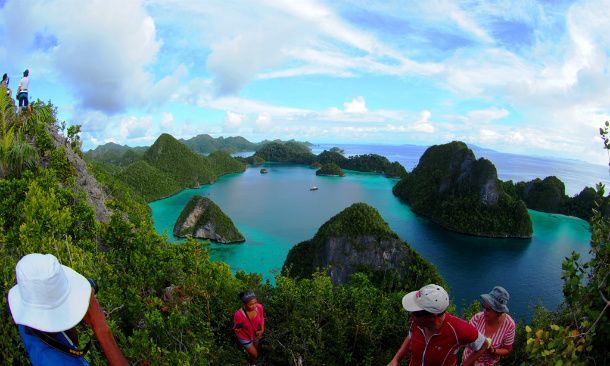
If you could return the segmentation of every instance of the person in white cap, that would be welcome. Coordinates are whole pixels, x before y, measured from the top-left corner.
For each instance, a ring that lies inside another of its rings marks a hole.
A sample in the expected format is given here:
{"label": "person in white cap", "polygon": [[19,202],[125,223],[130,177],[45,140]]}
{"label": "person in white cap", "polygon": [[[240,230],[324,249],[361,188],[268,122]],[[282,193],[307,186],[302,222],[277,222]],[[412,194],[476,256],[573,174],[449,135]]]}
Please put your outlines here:
{"label": "person in white cap", "polygon": [[103,310],[95,297],[89,280],[70,268],[60,264],[55,256],[35,253],[24,256],[15,266],[17,285],[10,289],[8,296],[9,307],[33,366],[68,365],[89,365],[83,356],[88,346],[83,350],[79,349],[75,326],[83,321],[92,328],[110,365],[125,365],[129,364],[118,347],[104,316]]}
{"label": "person in white cap", "polygon": [[408,335],[388,366],[398,366],[401,360],[409,354],[411,355],[409,366],[453,366],[457,364],[457,351],[462,347],[467,346],[476,351],[489,346],[484,336],[473,326],[461,319],[445,312],[450,303],[448,293],[439,285],[431,284],[423,287],[419,290],[408,293],[403,297],[402,302],[403,308],[411,314],[411,322]]}

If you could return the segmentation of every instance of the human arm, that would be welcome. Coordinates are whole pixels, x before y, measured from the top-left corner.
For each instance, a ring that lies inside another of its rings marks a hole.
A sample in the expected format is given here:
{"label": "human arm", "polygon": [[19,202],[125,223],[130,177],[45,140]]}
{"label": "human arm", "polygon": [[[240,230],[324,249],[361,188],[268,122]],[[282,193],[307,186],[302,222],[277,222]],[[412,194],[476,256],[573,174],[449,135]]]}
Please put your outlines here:
{"label": "human arm", "polygon": [[122,366],[129,365],[127,360],[119,348],[106,321],[103,310],[92,292],[90,299],[89,307],[83,320],[93,330],[96,337],[101,346],[109,365],[114,366]]}
{"label": "human arm", "polygon": [[462,366],[470,366],[474,365],[475,361],[479,359],[480,357],[491,349],[491,339],[490,341],[488,337],[487,340],[489,341],[484,342],[484,343],[480,348],[478,351],[475,351],[471,352],[469,356],[464,359],[461,365]]}
{"label": "human arm", "polygon": [[406,337],[401,346],[393,358],[387,366],[397,366],[399,365],[401,360],[405,358],[409,351],[410,339],[411,341],[410,332],[409,335]]}

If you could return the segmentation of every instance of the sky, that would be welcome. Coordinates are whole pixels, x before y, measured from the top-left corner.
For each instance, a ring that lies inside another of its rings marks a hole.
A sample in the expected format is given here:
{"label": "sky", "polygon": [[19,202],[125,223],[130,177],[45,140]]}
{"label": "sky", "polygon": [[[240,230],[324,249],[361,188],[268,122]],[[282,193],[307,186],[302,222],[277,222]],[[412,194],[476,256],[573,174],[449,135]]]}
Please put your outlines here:
{"label": "sky", "polygon": [[610,117],[610,0],[574,1],[551,0],[485,1],[398,1],[249,0],[245,1],[155,0],[0,0],[0,72],[9,74],[11,88],[15,91],[25,68],[30,69],[30,98],[51,101],[57,107],[59,120],[81,125],[84,150],[109,142],[135,146],[150,145],[164,131],[182,139],[205,133],[215,136],[242,136],[252,141],[281,138],[322,143],[418,144],[427,146],[456,140],[504,152],[577,159],[603,165],[609,163],[598,130]]}

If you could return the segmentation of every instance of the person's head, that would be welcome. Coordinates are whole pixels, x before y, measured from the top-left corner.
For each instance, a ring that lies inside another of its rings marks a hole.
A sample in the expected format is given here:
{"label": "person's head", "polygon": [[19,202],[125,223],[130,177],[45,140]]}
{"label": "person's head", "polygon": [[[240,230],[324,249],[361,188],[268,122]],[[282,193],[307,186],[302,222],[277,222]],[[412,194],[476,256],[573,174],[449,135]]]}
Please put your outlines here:
{"label": "person's head", "polygon": [[4,73],[2,79],[2,81],[8,80],[8,76],[7,73]]}
{"label": "person's head", "polygon": [[413,321],[420,326],[432,326],[439,318],[443,316],[450,303],[448,294],[440,285],[430,284],[421,288],[420,290],[411,292],[405,295],[402,300],[402,304],[405,310],[411,313]]}
{"label": "person's head", "polygon": [[241,292],[239,295],[243,305],[246,309],[246,310],[251,311],[255,309],[258,302],[255,294],[253,291],[247,290],[249,291]]}
{"label": "person's head", "polygon": [[509,311],[507,304],[510,296],[507,290],[500,286],[495,286],[490,293],[480,295],[482,305],[486,318],[491,319],[496,318],[500,316],[504,313],[508,313]]}
{"label": "person's head", "polygon": [[35,253],[24,256],[17,264],[15,269],[16,273],[17,284],[9,291],[8,300],[11,313],[16,324],[21,324],[45,332],[58,332],[71,329],[82,320],[88,309],[92,289],[88,280],[77,272],[66,266],[61,265],[53,255]]}
{"label": "person's head", "polygon": [[23,72],[23,76],[25,77],[29,76],[29,70],[27,69]]}

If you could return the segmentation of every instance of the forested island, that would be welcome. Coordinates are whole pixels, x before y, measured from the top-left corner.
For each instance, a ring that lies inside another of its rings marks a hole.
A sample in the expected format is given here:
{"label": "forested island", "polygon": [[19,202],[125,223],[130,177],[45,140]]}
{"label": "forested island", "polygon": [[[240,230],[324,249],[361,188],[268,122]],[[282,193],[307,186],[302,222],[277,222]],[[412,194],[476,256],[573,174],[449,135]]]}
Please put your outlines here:
{"label": "forested island", "polygon": [[289,142],[285,143],[275,142],[263,146],[261,149],[257,150],[251,159],[259,159],[263,161],[285,162],[310,165],[315,167],[327,164],[334,164],[343,169],[365,172],[379,173],[391,178],[399,178],[404,177],[407,173],[405,168],[398,162],[391,162],[386,158],[380,155],[374,154],[355,155],[350,157],[345,157],[339,148],[334,148],[329,151],[326,150],[318,155],[313,154],[308,146],[304,144],[296,142]]}
{"label": "forested island", "polygon": [[394,194],[409,204],[414,212],[424,215],[445,228],[458,232],[477,236],[498,237],[529,238],[532,234],[532,225],[526,206],[520,199],[516,199],[505,193],[497,177],[495,166],[488,160],[481,158],[477,160],[472,151],[462,142],[455,141],[447,144],[432,146],[425,151],[414,170],[398,182],[393,189]]}
{"label": "forested island", "polygon": [[195,195],[189,201],[183,209],[174,226],[173,232],[176,237],[191,237],[201,239],[208,239],[223,244],[244,242],[245,238],[237,229],[231,219],[210,199],[206,197]]}
{"label": "forested island", "polygon": [[337,285],[348,283],[352,275],[358,272],[365,273],[376,286],[387,291],[412,288],[410,281],[415,278],[427,277],[430,282],[444,285],[444,281],[434,266],[424,259],[392,231],[376,209],[364,203],[357,203],[345,209],[322,225],[312,239],[295,245],[290,251],[283,266],[282,274],[296,278],[309,278],[320,270],[328,274],[333,284]]}

